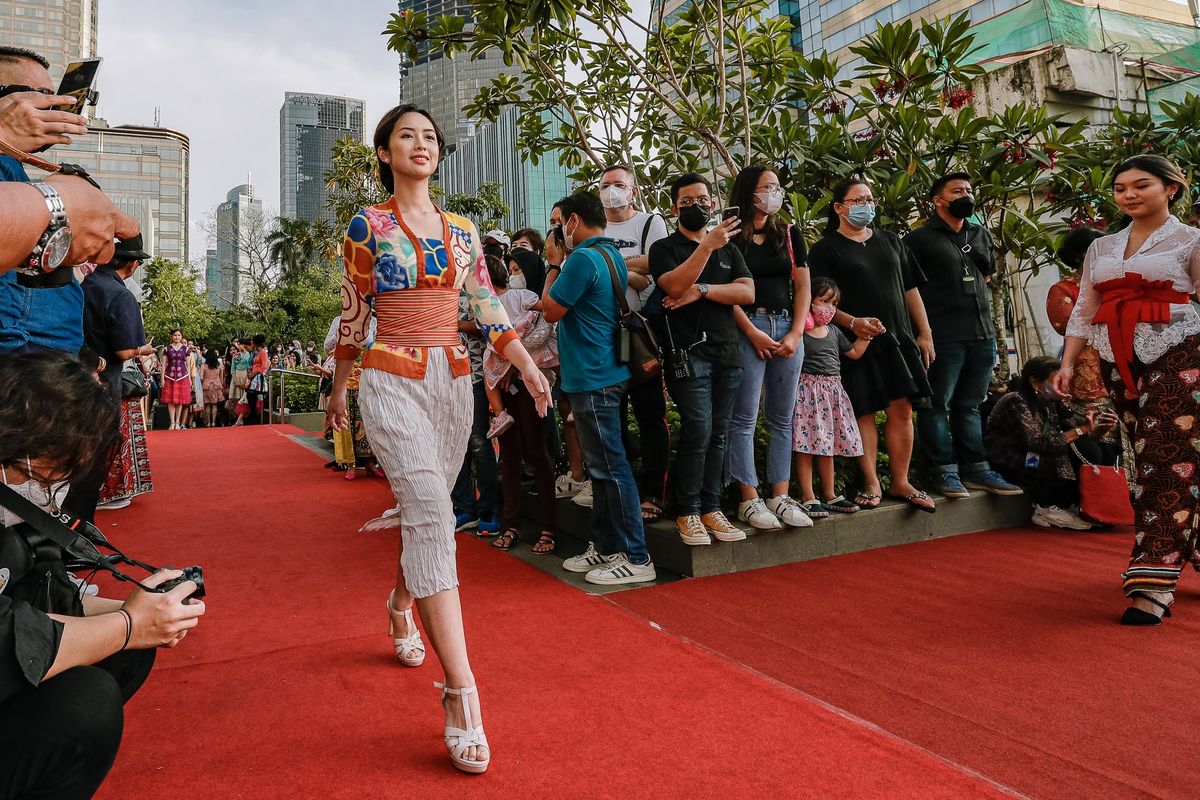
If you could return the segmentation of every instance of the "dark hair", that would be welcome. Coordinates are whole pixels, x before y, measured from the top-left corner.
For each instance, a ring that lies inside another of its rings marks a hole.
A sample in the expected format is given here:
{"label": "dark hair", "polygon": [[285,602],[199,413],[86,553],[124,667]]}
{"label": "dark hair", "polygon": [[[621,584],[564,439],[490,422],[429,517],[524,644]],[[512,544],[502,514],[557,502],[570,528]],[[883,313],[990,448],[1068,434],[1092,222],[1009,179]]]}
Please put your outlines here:
{"label": "dark hair", "polygon": [[703,184],[711,194],[712,190],[712,184],[708,179],[698,173],[692,172],[688,172],[678,177],[671,183],[670,188],[672,201],[672,205],[677,204],[679,192],[684,188],[696,184]]}
{"label": "dark hair", "polygon": [[87,473],[98,463],[106,463],[120,442],[118,408],[106,386],[102,386],[75,358],[56,351],[19,352],[0,356],[0,464],[25,468],[25,458],[44,459],[53,463],[55,471],[69,480]]}
{"label": "dark hair", "polygon": [[820,298],[827,293],[832,292],[834,306],[840,301],[840,289],[837,283],[831,278],[823,276],[818,276],[813,278],[811,289],[811,297],[814,299]]}
{"label": "dark hair", "polygon": [[1069,231],[1062,240],[1057,250],[1056,255],[1062,263],[1073,271],[1078,271],[1082,268],[1086,254],[1092,242],[1105,235],[1097,229],[1089,227],[1081,227]]}
{"label": "dark hair", "polygon": [[1131,157],[1122,162],[1115,168],[1110,186],[1114,186],[1119,175],[1127,171],[1136,169],[1149,173],[1160,179],[1167,186],[1173,183],[1178,185],[1179,189],[1174,195],[1170,195],[1168,206],[1181,199],[1187,188],[1187,177],[1175,162],[1160,155],[1144,154]]}
{"label": "dark hair", "polygon": [[499,257],[491,255],[485,254],[484,258],[490,280],[494,288],[507,288],[509,275],[506,267]]}
{"label": "dark hair", "polygon": [[1009,385],[1009,391],[1019,391],[1032,405],[1035,399],[1032,384],[1032,379],[1043,383],[1055,372],[1061,368],[1061,363],[1058,359],[1048,356],[1037,356],[1029,359],[1023,366],[1020,374],[1011,379]]}
{"label": "dark hair", "polygon": [[506,263],[515,261],[526,281],[526,288],[540,297],[544,289],[546,276],[546,269],[541,257],[524,249],[517,249],[509,252],[506,258]]}
{"label": "dark hair", "polygon": [[635,177],[636,174],[631,166],[622,162],[618,162],[609,165],[603,168],[599,174],[600,179],[609,172],[620,169],[627,172],[631,177]]}
{"label": "dark hair", "polygon": [[561,199],[558,204],[561,208],[565,223],[572,215],[578,215],[584,225],[590,228],[604,229],[607,224],[607,220],[602,203],[594,193],[586,190],[581,190]]}
{"label": "dark hair", "polygon": [[[775,171],[769,167],[758,165],[751,165],[742,169],[735,178],[730,192],[728,205],[738,207],[741,227],[737,237],[743,245],[751,242],[754,235],[754,218],[757,210],[754,201],[758,183],[764,173]],[[778,253],[786,257],[787,253],[787,223],[777,214],[773,214],[768,217],[764,232],[765,242],[773,246]]]}
{"label": "dark hair", "polygon": [[219,368],[219,354],[215,349],[209,348],[204,355],[206,365],[211,369]]}
{"label": "dark hair", "polygon": [[534,252],[540,254],[544,252],[545,243],[541,234],[533,228],[524,228],[513,234],[512,241],[514,242],[519,239],[524,238],[528,239],[533,247]]}
{"label": "dark hair", "polygon": [[395,193],[394,180],[390,166],[382,161],[379,156],[379,148],[387,150],[390,138],[399,119],[407,113],[418,113],[426,117],[433,127],[438,145],[438,162],[445,156],[445,140],[440,127],[429,112],[413,104],[401,104],[386,112],[379,122],[374,133],[373,142],[379,179],[381,184],[389,194]]}
{"label": "dark hair", "polygon": [[858,185],[869,185],[866,180],[858,176],[849,176],[838,181],[831,190],[831,198],[828,208],[827,215],[828,219],[826,227],[823,233],[827,236],[834,234],[840,226],[840,218],[833,206],[837,203],[842,203],[851,189]]}
{"label": "dark hair", "polygon": [[262,347],[266,347],[266,339],[265,335],[261,334],[257,334],[252,337],[252,342],[254,346]]}
{"label": "dark hair", "polygon": [[35,62],[45,69],[50,70],[50,63],[44,56],[30,49],[15,46],[5,45],[0,45],[0,63],[16,63],[22,60],[30,60]]}
{"label": "dark hair", "polygon": [[237,342],[247,347],[251,346],[252,342],[249,338],[242,337],[237,338]]}
{"label": "dark hair", "polygon": [[931,199],[938,196],[948,183],[955,180],[962,180],[971,181],[971,177],[967,172],[957,171],[943,175],[935,180],[930,187],[929,193],[928,197]]}
{"label": "dark hair", "polygon": [[77,359],[82,367],[89,373],[95,373],[99,370],[101,361],[101,356],[91,348],[85,345],[78,352]]}
{"label": "dark hair", "polygon": [[175,333],[179,333],[182,338],[183,334],[182,329],[178,328],[174,328],[169,331],[169,336],[173,336]]}

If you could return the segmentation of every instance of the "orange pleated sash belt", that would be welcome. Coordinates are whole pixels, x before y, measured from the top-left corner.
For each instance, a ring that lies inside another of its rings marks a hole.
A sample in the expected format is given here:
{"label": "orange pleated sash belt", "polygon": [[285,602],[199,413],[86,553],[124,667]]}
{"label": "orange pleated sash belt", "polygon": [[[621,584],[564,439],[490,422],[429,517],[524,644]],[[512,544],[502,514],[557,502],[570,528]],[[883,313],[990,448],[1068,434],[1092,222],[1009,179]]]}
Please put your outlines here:
{"label": "orange pleated sash belt", "polygon": [[455,346],[461,343],[457,328],[459,291],[454,288],[418,288],[392,291],[377,295],[374,302],[377,321],[376,341],[390,346],[405,347],[424,347]]}

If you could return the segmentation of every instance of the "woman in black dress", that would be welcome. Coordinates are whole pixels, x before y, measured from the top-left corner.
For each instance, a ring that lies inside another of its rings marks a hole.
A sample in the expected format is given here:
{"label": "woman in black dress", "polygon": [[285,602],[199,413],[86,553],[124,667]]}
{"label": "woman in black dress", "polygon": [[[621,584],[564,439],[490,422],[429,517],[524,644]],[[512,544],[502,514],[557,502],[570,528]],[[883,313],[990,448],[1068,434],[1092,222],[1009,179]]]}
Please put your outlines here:
{"label": "woman in black dress", "polygon": [[914,437],[912,418],[914,402],[927,398],[932,393],[925,372],[934,359],[934,348],[925,309],[918,288],[926,279],[906,247],[894,233],[871,228],[876,206],[869,186],[859,178],[846,178],[834,187],[826,234],[811,249],[808,262],[813,277],[831,277],[843,290],[834,322],[860,337],[874,340],[861,359],[843,363],[843,384],[851,400],[863,440],[864,455],[859,459],[865,482],[854,502],[864,508],[878,507],[883,492],[876,467],[879,440],[874,414],[886,411],[885,432],[891,477],[889,494],[929,513],[937,510],[931,498],[910,484],[909,473]]}

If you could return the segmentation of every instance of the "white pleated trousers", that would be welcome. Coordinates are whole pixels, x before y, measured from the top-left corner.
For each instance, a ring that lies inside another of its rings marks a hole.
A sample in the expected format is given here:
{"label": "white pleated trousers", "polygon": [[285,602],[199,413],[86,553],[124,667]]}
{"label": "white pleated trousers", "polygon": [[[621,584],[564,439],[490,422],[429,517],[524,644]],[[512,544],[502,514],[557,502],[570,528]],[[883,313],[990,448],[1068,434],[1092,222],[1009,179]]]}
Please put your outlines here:
{"label": "white pleated trousers", "polygon": [[473,417],[474,406],[471,377],[453,378],[443,348],[431,348],[425,379],[417,380],[374,369],[364,369],[360,378],[359,405],[371,447],[386,474],[399,506],[403,548],[401,563],[409,592],[420,599],[458,586],[454,513],[450,495],[464,459]]}

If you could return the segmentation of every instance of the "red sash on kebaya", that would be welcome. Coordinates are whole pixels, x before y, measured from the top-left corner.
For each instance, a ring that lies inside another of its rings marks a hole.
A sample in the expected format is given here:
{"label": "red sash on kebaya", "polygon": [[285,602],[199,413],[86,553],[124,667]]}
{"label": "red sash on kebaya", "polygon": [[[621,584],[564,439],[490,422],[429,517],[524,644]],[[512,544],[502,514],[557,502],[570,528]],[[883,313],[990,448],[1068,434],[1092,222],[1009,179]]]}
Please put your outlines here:
{"label": "red sash on kebaya", "polygon": [[1170,322],[1170,305],[1190,302],[1187,293],[1174,288],[1171,280],[1147,281],[1140,273],[1128,272],[1123,277],[1098,283],[1094,287],[1101,297],[1101,303],[1092,320],[1093,324],[1105,323],[1116,366],[1123,381],[1127,398],[1137,398],[1138,392],[1132,373],[1135,328],[1137,323],[1165,324]]}

